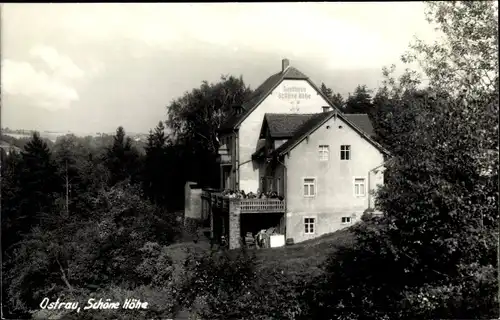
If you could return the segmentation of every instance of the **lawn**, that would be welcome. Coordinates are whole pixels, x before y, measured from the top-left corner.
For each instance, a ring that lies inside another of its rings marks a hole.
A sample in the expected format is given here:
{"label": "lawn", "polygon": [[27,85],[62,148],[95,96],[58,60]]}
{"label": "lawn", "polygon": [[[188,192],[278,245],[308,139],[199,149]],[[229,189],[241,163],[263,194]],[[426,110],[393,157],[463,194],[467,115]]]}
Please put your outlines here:
{"label": "lawn", "polygon": [[[305,271],[315,273],[319,271],[319,267],[323,261],[327,258],[328,254],[334,250],[336,246],[343,245],[348,245],[354,242],[354,238],[349,229],[345,229],[323,235],[317,238],[292,245],[278,248],[258,249],[251,250],[256,254],[259,264],[259,268],[279,268],[290,271]],[[187,249],[199,252],[210,251],[210,245],[208,241],[204,236],[200,236],[199,240],[195,244],[192,240],[169,246],[170,255],[177,267],[176,271],[181,273],[182,263],[187,255]],[[231,250],[231,253],[237,253],[239,250]]]}

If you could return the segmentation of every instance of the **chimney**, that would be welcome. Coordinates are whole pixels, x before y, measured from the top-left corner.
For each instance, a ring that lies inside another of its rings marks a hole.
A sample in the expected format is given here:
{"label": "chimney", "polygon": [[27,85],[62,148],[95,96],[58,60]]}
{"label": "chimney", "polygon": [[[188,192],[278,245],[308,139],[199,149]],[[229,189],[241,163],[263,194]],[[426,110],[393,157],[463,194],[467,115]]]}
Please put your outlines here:
{"label": "chimney", "polygon": [[282,72],[284,72],[289,66],[290,62],[289,60],[285,58],[286,59],[282,59]]}

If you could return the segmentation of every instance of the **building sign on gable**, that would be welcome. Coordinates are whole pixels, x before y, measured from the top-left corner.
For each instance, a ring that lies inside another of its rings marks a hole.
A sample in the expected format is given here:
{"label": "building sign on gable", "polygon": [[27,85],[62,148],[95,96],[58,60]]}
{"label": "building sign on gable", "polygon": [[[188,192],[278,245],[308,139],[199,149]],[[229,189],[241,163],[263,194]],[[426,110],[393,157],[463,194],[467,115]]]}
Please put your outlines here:
{"label": "building sign on gable", "polygon": [[311,94],[307,92],[307,88],[306,87],[294,86],[288,86],[284,85],[282,88],[282,92],[278,92],[278,98],[282,100],[307,100],[311,99]]}
{"label": "building sign on gable", "polygon": [[312,97],[311,93],[308,93],[308,87],[302,86],[297,86],[283,85],[281,92],[278,92],[278,99],[285,101],[288,101],[291,105],[290,112],[299,112],[300,110],[299,106],[301,101],[306,100],[310,100]]}

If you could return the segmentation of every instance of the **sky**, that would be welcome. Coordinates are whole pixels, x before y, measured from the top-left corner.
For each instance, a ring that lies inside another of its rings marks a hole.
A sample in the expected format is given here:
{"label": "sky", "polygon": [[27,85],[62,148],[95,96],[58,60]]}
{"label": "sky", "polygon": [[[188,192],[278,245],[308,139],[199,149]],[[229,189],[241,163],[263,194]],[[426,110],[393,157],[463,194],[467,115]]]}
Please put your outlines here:
{"label": "sky", "polygon": [[223,73],[242,77],[254,89],[269,76],[281,70],[281,59],[288,58],[291,65],[299,69],[319,85],[323,83],[345,96],[359,84],[365,84],[370,88],[376,88],[382,79],[382,67],[393,65],[403,68],[400,58],[415,35],[426,41],[434,41],[437,35],[425,19],[423,2],[333,2],[329,3],[221,3],[67,4],[2,4],[1,28],[1,85],[2,95],[1,126],[17,129],[81,132],[113,132],[120,124],[128,132],[147,132],[161,120],[166,120],[167,105],[185,92],[199,86],[204,79],[215,83]]}

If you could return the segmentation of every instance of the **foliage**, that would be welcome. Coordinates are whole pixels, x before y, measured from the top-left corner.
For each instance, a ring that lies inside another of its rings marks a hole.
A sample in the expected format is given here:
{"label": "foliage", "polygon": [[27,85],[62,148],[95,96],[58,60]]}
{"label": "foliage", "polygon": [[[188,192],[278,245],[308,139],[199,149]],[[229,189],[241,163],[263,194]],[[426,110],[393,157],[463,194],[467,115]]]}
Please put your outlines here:
{"label": "foliage", "polygon": [[340,109],[344,109],[344,101],[342,96],[338,93],[334,93],[332,89],[327,87],[324,83],[322,83],[320,89],[325,96],[326,96],[333,105]]}
{"label": "foliage", "polygon": [[[179,286],[177,300],[180,307],[188,308],[191,312],[203,318],[211,319],[301,319],[305,316],[308,305],[307,288],[312,277],[309,268],[298,268],[301,264],[293,263],[274,264],[271,257],[263,261],[241,248],[240,252],[228,251],[199,254],[190,253],[185,260],[185,270],[187,277]],[[260,264],[264,262],[271,264]],[[290,257],[289,262],[293,262]]]}
{"label": "foliage", "polygon": [[341,94],[340,93],[336,93],[332,96],[331,100],[333,104],[334,105],[341,110],[345,108],[345,102]]}
{"label": "foliage", "polygon": [[56,166],[46,143],[40,139],[39,135],[35,133],[30,141],[25,146],[20,159],[14,154],[12,158],[12,162],[6,166],[12,166],[9,176],[12,180],[5,183],[16,190],[5,197],[5,201],[11,205],[4,212],[3,218],[14,228],[17,230],[17,234],[12,236],[11,243],[19,240],[19,236],[28,232],[37,222],[43,213],[50,211],[58,194],[61,189],[58,179]]}
{"label": "foliage", "polygon": [[220,82],[210,85],[207,81],[203,81],[201,86],[192,90],[191,92],[187,92],[181,97],[171,102],[167,109],[168,114],[167,125],[172,131],[175,142],[186,145],[206,149],[212,152],[216,152],[218,148],[216,137],[216,131],[232,112],[232,107],[236,105],[241,105],[249,97],[252,92],[249,87],[245,84],[242,77],[238,78],[231,76],[221,76]]}
{"label": "foliage", "polygon": [[32,139],[29,137],[16,138],[9,135],[3,134],[0,135],[1,140],[6,142],[10,145],[23,149],[26,143],[30,141]]}
{"label": "foliage", "polygon": [[332,89],[327,87],[324,83],[322,83],[320,89],[325,96],[331,101],[331,99],[333,95],[333,91]]}
{"label": "foliage", "polygon": [[132,182],[136,182],[139,171],[139,154],[137,150],[132,147],[132,143],[130,137],[126,137],[124,128],[120,126],[117,129],[112,146],[108,147],[104,161],[110,173],[110,184],[113,185],[126,179],[131,179]]}
{"label": "foliage", "polygon": [[[470,45],[471,55],[455,50],[453,41],[464,25],[477,30],[462,33],[460,37],[464,44],[486,41],[492,36],[485,30],[495,27],[491,19],[487,28],[483,21],[475,20],[487,14],[478,12],[485,4],[449,2],[429,5],[431,15],[445,17],[440,22],[449,41],[433,48],[437,58],[441,52],[451,53],[445,60],[433,60],[429,47],[418,47],[416,53],[428,58],[425,62],[429,67],[425,70],[432,87],[417,91],[418,79],[409,71],[397,82],[389,78],[377,97],[379,107],[387,103],[386,136],[394,157],[387,163],[385,185],[377,192],[377,208],[384,213],[383,217],[365,217],[365,222],[353,228],[358,243],[352,248],[344,248],[331,256],[325,266],[326,274],[315,292],[310,315],[313,319],[321,313],[337,319],[489,318],[498,317],[497,281],[498,209],[498,87],[483,85],[483,70],[471,68],[468,82],[458,74],[450,76],[455,71],[452,66],[460,53],[474,61],[474,46]],[[457,25],[457,30],[445,29],[450,20]]]}
{"label": "foliage", "polygon": [[418,39],[410,46],[410,50],[403,57],[403,62],[419,62],[429,80],[429,85],[437,90],[455,93],[466,91],[470,94],[475,95],[485,90],[492,91],[498,86],[498,3],[494,1],[439,1],[427,3],[427,9],[426,16],[428,21],[435,24],[436,30],[443,35],[442,40],[432,44],[428,44]]}
{"label": "foliage", "polygon": [[[81,308],[80,312],[61,310],[36,310],[33,314],[33,319],[38,319],[42,320],[51,319],[86,320],[95,320],[118,319],[128,320],[143,319],[167,319],[171,318],[173,295],[174,288],[170,287],[160,288],[152,288],[148,286],[140,286],[131,290],[123,288],[119,286],[110,286],[109,288],[98,290],[90,290],[80,289],[62,296],[65,300],[74,301],[78,301]],[[111,309],[91,310],[83,310],[90,298],[94,298],[97,302],[101,297],[104,301],[108,299],[114,302],[119,302],[122,306],[126,299],[138,299],[142,302],[148,302],[147,310],[136,309],[132,310],[121,309],[115,310]]]}
{"label": "foliage", "polygon": [[213,319],[255,319],[254,308],[251,299],[256,277],[255,268],[255,256],[243,250],[233,257],[226,250],[222,253],[202,254],[190,253],[185,261],[186,280],[180,286],[177,299],[180,307],[188,307],[202,318]]}
{"label": "foliage", "polygon": [[216,161],[218,148],[217,131],[220,127],[232,114],[234,105],[241,105],[251,95],[252,91],[244,82],[242,77],[238,78],[231,76],[222,76],[219,82],[215,83],[203,82],[200,88],[196,88],[171,102],[167,107],[168,116],[166,124],[172,135],[172,142],[176,147],[170,150],[175,160],[175,164],[182,175],[184,181],[195,181],[204,186],[218,187],[220,182],[219,167]]}
{"label": "foliage", "polygon": [[4,249],[10,246],[17,239],[12,239],[12,236],[8,237],[6,235],[11,224],[15,221],[14,217],[18,209],[20,188],[21,188],[19,176],[22,169],[22,159],[21,154],[16,153],[12,153],[1,160],[1,193],[2,215],[2,246]]}
{"label": "foliage", "polygon": [[358,113],[365,114],[370,114],[372,111],[372,99],[368,89],[365,85],[358,85],[355,90],[353,95],[349,95],[345,105],[345,113],[352,114]]}
{"label": "foliage", "polygon": [[170,216],[161,210],[142,200],[138,189],[124,184],[118,184],[109,191],[101,193],[96,200],[96,211],[86,220],[68,215],[62,210],[60,214],[52,213],[52,219],[47,221],[17,245],[10,259],[10,267],[6,272],[6,276],[9,281],[9,298],[14,307],[25,310],[35,308],[44,296],[56,299],[61,292],[72,292],[78,289],[93,290],[118,285],[125,289],[132,289],[140,285],[149,284],[160,286],[168,282],[171,272],[170,268],[172,263],[161,247],[173,242],[178,232]]}
{"label": "foliage", "polygon": [[[70,135],[59,139],[52,149],[36,133],[21,153],[2,157],[2,244],[4,305],[26,311],[37,309],[42,297],[76,300],[83,304],[89,297],[103,297],[121,301],[130,297],[143,299],[151,305],[148,311],[119,312],[123,318],[168,318],[184,307],[207,319],[348,319],[483,318],[498,317],[498,267],[496,257],[498,226],[498,28],[492,0],[480,2],[438,2],[429,4],[428,20],[437,22],[446,39],[431,46],[417,41],[403,58],[405,62],[420,61],[430,86],[422,88],[422,77],[409,69],[396,81],[391,75],[394,69],[385,68],[383,85],[373,98],[365,86],[358,86],[354,95],[348,98],[346,112],[369,113],[374,122],[379,141],[392,151],[393,158],[387,163],[385,184],[377,193],[377,207],[384,215],[375,217],[367,213],[348,233],[338,233],[329,244],[323,238],[290,247],[258,251],[258,258],[243,250],[188,255],[181,270],[176,266],[176,254],[184,245],[172,245],[180,231],[175,215],[164,210],[183,205],[183,185],[191,179],[207,185],[219,179],[215,157],[218,148],[217,129],[230,116],[234,105],[240,105],[252,93],[241,78],[224,77],[216,84],[204,84],[170,103],[166,124],[172,135],[166,136],[161,121],[150,135],[144,159],[120,126],[115,136],[78,138]],[[65,318],[102,319],[116,317],[112,310],[81,313],[61,314]],[[343,105],[342,97],[322,84],[322,90],[336,106]],[[342,242],[346,245],[331,251],[331,242]],[[54,313],[38,311],[36,317],[47,318]],[[316,264],[328,256],[321,271]],[[352,244],[351,231],[357,239]]]}
{"label": "foliage", "polygon": [[146,148],[145,147],[146,153],[144,159],[144,164],[142,178],[142,183],[143,189],[149,199],[154,203],[172,207],[170,202],[171,198],[172,178],[171,180],[173,160],[170,153],[168,153],[170,142],[167,145],[167,138],[165,135],[165,129],[163,122],[159,122],[155,130],[150,132]]}

